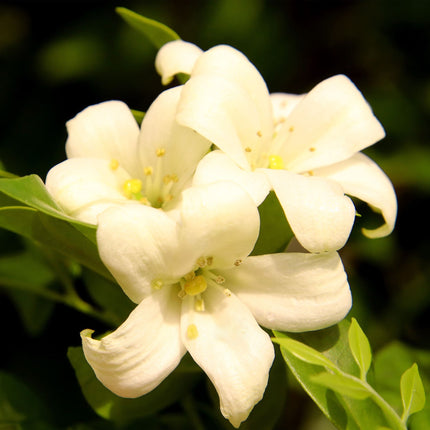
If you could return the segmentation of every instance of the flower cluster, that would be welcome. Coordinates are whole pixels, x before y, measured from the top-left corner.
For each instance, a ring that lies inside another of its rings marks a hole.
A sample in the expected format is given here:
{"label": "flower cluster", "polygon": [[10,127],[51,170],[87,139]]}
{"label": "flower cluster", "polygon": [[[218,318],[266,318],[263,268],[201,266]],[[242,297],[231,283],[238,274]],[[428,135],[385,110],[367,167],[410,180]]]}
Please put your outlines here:
{"label": "flower cluster", "polygon": [[[164,380],[187,352],[206,373],[219,393],[221,413],[236,427],[247,418],[253,407],[263,397],[275,351],[266,329],[304,331],[320,329],[337,323],[348,313],[352,300],[344,268],[337,252],[347,241],[355,219],[355,209],[350,196],[359,198],[381,213],[385,224],[374,230],[363,231],[369,237],[380,237],[392,232],[397,206],[392,184],[380,168],[360,151],[384,137],[384,131],[362,95],[346,76],[335,76],[324,81],[304,95],[270,94],[261,75],[242,53],[228,46],[218,46],[204,52],[190,43],[175,41],[161,47],[155,63],[164,84],[169,84],[176,73],[189,74],[187,83],[163,91],[149,108],[139,128],[128,106],[116,100],[89,107],[68,122],[67,160],[51,169],[46,180],[47,189],[66,213],[88,223],[97,224],[97,241],[100,257],[128,297],[137,305],[120,328],[100,339],[93,339],[91,329],[81,332],[84,354],[99,380],[117,395],[132,398],[148,393]],[[260,231],[259,206],[273,189],[295,237],[284,252],[251,256]]]}

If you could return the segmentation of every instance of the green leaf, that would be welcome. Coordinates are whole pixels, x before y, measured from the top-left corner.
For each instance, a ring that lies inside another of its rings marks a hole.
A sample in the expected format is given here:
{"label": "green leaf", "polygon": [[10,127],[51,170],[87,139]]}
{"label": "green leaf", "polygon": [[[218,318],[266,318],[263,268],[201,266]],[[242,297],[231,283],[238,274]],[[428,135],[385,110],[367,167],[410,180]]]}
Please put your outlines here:
{"label": "green leaf", "polygon": [[349,344],[352,354],[356,362],[360,369],[360,375],[361,379],[365,380],[366,376],[371,364],[372,358],[372,354],[369,342],[366,336],[359,325],[355,318],[352,319],[348,334]]}
{"label": "green leaf", "polygon": [[197,382],[202,374],[200,370],[188,355],[184,357],[179,365],[159,386],[149,393],[141,397],[134,399],[130,399],[118,397],[102,385],[98,380],[85,358],[81,347],[69,347],[67,355],[74,369],[83,394],[89,404],[97,414],[103,418],[113,421],[121,425],[127,424],[137,419],[155,414],[170,405],[181,399]]}
{"label": "green leaf", "polygon": [[401,378],[400,385],[403,408],[402,420],[406,422],[409,416],[424,409],[426,399],[423,384],[419,373],[417,364],[415,362],[409,369],[404,372]]}
{"label": "green leaf", "polygon": [[363,399],[368,398],[371,394],[365,385],[363,385],[362,381],[356,378],[350,376],[339,374],[321,373],[312,377],[313,381],[326,387],[342,395],[355,399]]}
{"label": "green leaf", "polygon": [[94,242],[88,239],[88,235],[84,235],[69,222],[55,217],[50,216],[35,209],[29,207],[20,206],[16,207],[8,207],[0,208],[0,227],[4,228],[40,244],[52,249],[61,254],[72,259],[104,276],[108,279],[113,279],[100,259],[97,248]]}
{"label": "green leaf", "polygon": [[[360,373],[354,358],[348,345],[348,336],[350,325],[349,321],[344,320],[337,325],[323,330],[297,334],[273,332],[278,339],[290,338],[305,343],[309,348],[313,348],[317,353],[302,355],[305,360],[299,358],[300,354],[296,351],[292,352],[281,346],[282,355],[288,367],[305,391],[334,425],[340,430],[355,430],[376,428],[380,426],[390,427],[396,417],[387,418],[375,400],[373,395],[366,396],[357,393],[361,390],[355,389],[355,398],[345,394],[333,389],[335,386],[333,381],[328,382],[317,378],[332,378],[332,376],[316,376],[321,374],[336,375],[342,375],[349,378],[354,377],[361,384],[368,384],[358,379]],[[321,367],[322,361],[317,365],[315,359],[321,353],[332,363],[328,372],[321,371],[329,366]],[[393,428],[398,428],[397,422],[395,422]],[[327,387],[330,383],[334,384],[332,388]],[[368,391],[373,392],[369,385]],[[326,382],[325,386],[320,382]]]}
{"label": "green leaf", "polygon": [[145,113],[144,112],[131,109],[131,111],[136,121],[140,126],[142,122],[145,115]]}
{"label": "green leaf", "polygon": [[35,393],[25,384],[13,375],[0,370],[0,428],[3,429],[39,428],[52,429],[49,423],[50,417],[47,407],[41,402],[40,397]]}
{"label": "green leaf", "polygon": [[176,32],[160,22],[144,17],[124,7],[117,7],[116,11],[128,24],[144,34],[152,43],[158,49],[168,42],[180,39]]}
{"label": "green leaf", "polygon": [[272,253],[282,252],[285,248],[293,236],[293,234],[282,208],[275,194],[272,190],[258,209],[260,216],[260,231],[259,236],[252,252],[252,255],[260,255]]}
{"label": "green leaf", "polygon": [[36,175],[28,175],[28,176],[13,178],[0,178],[0,203],[0,207],[17,206],[26,206],[37,210],[52,217],[66,221],[83,234],[94,243],[96,243],[96,226],[81,222],[76,219],[69,216],[63,212],[57,205],[48,192],[42,180]]}
{"label": "green leaf", "polygon": [[326,357],[321,353],[310,347],[300,342],[290,338],[284,337],[280,338],[273,338],[273,342],[277,343],[283,348],[294,355],[297,358],[307,363],[325,367],[332,370],[336,371],[337,369],[335,365]]}

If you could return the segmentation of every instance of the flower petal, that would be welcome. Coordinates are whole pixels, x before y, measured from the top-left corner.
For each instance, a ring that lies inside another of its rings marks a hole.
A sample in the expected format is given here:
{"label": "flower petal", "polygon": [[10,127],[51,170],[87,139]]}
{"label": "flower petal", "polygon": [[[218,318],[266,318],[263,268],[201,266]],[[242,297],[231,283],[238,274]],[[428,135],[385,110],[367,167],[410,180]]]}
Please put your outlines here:
{"label": "flower petal", "polygon": [[343,246],[348,238],[355,219],[355,209],[351,199],[344,195],[342,187],[334,181],[324,178],[300,175],[284,170],[277,170],[263,169],[268,177],[283,209],[291,228],[300,244],[311,252],[321,252],[337,250]]}
{"label": "flower petal", "polygon": [[184,73],[190,75],[193,67],[197,59],[203,52],[200,48],[193,44],[182,40],[176,40],[167,43],[161,47],[156,56],[155,65],[157,72],[162,76],[162,84],[166,85],[170,83],[175,75],[179,73]]}
{"label": "flower petal", "polygon": [[137,141],[139,132],[139,128],[129,108],[125,103],[118,101],[110,101],[87,107],[72,119],[67,122],[68,138],[66,144],[66,150],[68,158],[80,157],[95,158],[100,158],[110,160],[117,160],[121,166],[133,176],[137,174],[138,169],[137,158]]}
{"label": "flower petal", "polygon": [[289,115],[284,123],[275,140],[274,146],[279,148],[279,155],[283,158],[286,168],[298,172],[303,172],[344,160],[361,150],[377,142],[385,136],[384,130],[361,93],[347,77],[342,75],[337,75],[325,80],[312,89],[302,100]]}
{"label": "flower petal", "polygon": [[159,95],[149,108],[143,120],[139,140],[140,159],[142,167],[153,167],[152,190],[146,190],[147,198],[154,200],[165,197],[152,194],[159,193],[164,183],[168,178],[172,178],[172,187],[166,195],[177,196],[186,184],[191,181],[192,176],[199,161],[209,150],[211,143],[194,131],[177,123],[175,119],[177,106],[181,93],[182,86],[179,86],[165,91]]}
{"label": "flower petal", "polygon": [[315,170],[315,174],[319,176],[323,176],[334,180],[341,184],[345,193],[358,198],[362,200],[380,212],[385,220],[385,224],[373,230],[363,229],[365,235],[372,238],[382,237],[391,233],[394,227],[397,213],[397,201],[395,191],[390,180],[374,161],[362,153],[358,153],[347,160],[327,167]]}
{"label": "flower petal", "polygon": [[180,302],[174,290],[164,289],[149,296],[138,305],[131,313],[127,320],[115,331],[99,340],[91,338],[92,330],[84,330],[81,334],[83,349],[86,358],[93,369],[97,377],[106,387],[119,396],[130,398],[138,397],[149,392],[159,385],[175,368],[179,363],[186,351],[180,336]]}
{"label": "flower petal", "polygon": [[137,304],[154,291],[154,282],[158,283],[157,287],[166,286],[175,282],[184,274],[190,271],[195,261],[190,261],[187,265],[187,255],[179,253],[176,222],[163,211],[142,205],[136,204],[110,209],[102,213],[99,217],[99,226],[97,232],[97,242],[101,259],[113,275],[129,298]]}
{"label": "flower petal", "polygon": [[195,262],[199,257],[213,257],[213,267],[229,267],[234,265],[235,261],[246,257],[252,250],[257,239],[259,230],[259,215],[255,204],[246,191],[233,182],[218,182],[210,184],[188,188],[183,193],[181,211],[181,219],[180,240],[182,252],[193,257]]}
{"label": "flower petal", "polygon": [[97,224],[97,216],[107,208],[117,204],[122,204],[128,201],[121,191],[122,185],[129,177],[127,172],[119,166],[113,171],[109,166],[109,162],[105,160],[86,158],[71,158],[53,167],[48,173],[46,180],[46,187],[55,200],[66,213],[88,223]]}
{"label": "flower petal", "polygon": [[220,398],[220,406],[222,414],[236,427],[247,418],[254,405],[262,398],[267,384],[269,371],[274,357],[274,350],[269,337],[258,325],[251,313],[233,294],[225,294],[223,287],[212,286],[204,293],[205,311],[201,312],[195,311],[193,297],[188,297],[184,300],[181,321],[181,329],[183,342],[195,361],[206,373],[214,385]]}
{"label": "flower petal", "polygon": [[225,286],[231,290],[251,311],[260,325],[272,329],[296,332],[321,329],[335,324],[345,317],[351,306],[351,295],[347,279],[341,260],[336,252],[320,254],[296,253],[282,253],[249,257],[238,267],[227,270],[220,270],[219,273],[226,279]]}
{"label": "flower petal", "polygon": [[249,169],[250,165],[244,149],[253,151],[253,158],[258,157],[272,138],[273,130],[272,106],[266,84],[257,70],[242,53],[228,46],[217,46],[205,52],[196,62],[190,78],[184,87],[178,110],[178,122],[195,130],[212,142],[234,159],[242,168]]}
{"label": "flower petal", "polygon": [[263,202],[270,190],[270,186],[264,173],[257,170],[252,172],[246,171],[242,169],[228,156],[219,150],[215,150],[206,155],[199,163],[193,178],[193,185],[204,185],[219,181],[231,181],[243,187],[250,195],[253,199],[255,204],[258,206]]}
{"label": "flower petal", "polygon": [[270,99],[272,104],[273,112],[273,116],[275,127],[275,131],[278,131],[289,115],[292,111],[297,105],[304,97],[304,95],[299,95],[284,93],[270,93]]}

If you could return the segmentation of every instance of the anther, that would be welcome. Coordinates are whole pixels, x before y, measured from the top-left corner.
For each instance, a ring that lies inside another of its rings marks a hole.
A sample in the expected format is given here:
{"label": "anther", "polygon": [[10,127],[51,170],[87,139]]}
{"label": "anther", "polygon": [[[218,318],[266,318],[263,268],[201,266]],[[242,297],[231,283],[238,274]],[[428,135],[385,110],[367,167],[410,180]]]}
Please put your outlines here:
{"label": "anther", "polygon": [[262,137],[262,132],[260,129],[258,132],[257,130],[257,135],[258,137]]}
{"label": "anther", "polygon": [[144,172],[145,176],[149,176],[152,175],[153,171],[153,168],[150,166],[148,166],[144,168]]}
{"label": "anther", "polygon": [[242,260],[240,259],[236,259],[238,260],[235,260],[234,264],[235,266],[239,266],[242,262]]}
{"label": "anther", "polygon": [[194,307],[195,311],[200,312],[204,312],[205,310],[205,306],[204,302],[202,298],[196,298],[194,303]]}
{"label": "anther", "polygon": [[311,152],[315,152],[316,150],[316,148],[314,147],[310,147],[309,150]]}
{"label": "anther", "polygon": [[230,290],[226,288],[225,288],[223,292],[224,292],[225,296],[230,297],[232,294]]}
{"label": "anther", "polygon": [[158,290],[160,290],[163,286],[163,281],[159,279],[155,279],[151,281],[151,285],[153,289]]}
{"label": "anther", "polygon": [[192,324],[188,325],[186,332],[188,339],[193,340],[197,338],[199,334],[198,331],[198,330],[195,324]]}
{"label": "anther", "polygon": [[252,152],[252,149],[250,147],[246,147],[245,150],[245,152],[249,152],[248,153]]}
{"label": "anther", "polygon": [[293,132],[294,130],[294,126],[290,126],[289,128],[289,132]]}
{"label": "anther", "polygon": [[116,159],[112,159],[109,164],[109,168],[114,171],[118,169],[119,165],[119,161]]}
{"label": "anther", "polygon": [[124,182],[123,186],[123,190],[126,197],[130,199],[135,198],[139,199],[142,197],[139,195],[142,188],[142,181],[138,179],[129,179]]}
{"label": "anther", "polygon": [[157,147],[156,152],[157,157],[161,157],[165,155],[165,149],[163,148],[158,148]]}
{"label": "anther", "polygon": [[197,259],[196,263],[198,267],[203,268],[207,266],[207,258],[202,256]]}
{"label": "anther", "polygon": [[225,278],[223,276],[219,275],[218,275],[215,280],[216,283],[221,285],[221,284],[225,283]]}

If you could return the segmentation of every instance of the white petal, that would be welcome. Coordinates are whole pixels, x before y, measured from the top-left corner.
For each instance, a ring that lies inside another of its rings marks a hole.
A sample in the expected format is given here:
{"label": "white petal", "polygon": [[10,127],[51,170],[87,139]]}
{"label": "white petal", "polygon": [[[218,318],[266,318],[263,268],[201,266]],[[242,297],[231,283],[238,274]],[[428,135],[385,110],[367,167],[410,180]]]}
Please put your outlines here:
{"label": "white petal", "polygon": [[92,330],[84,330],[81,334],[84,354],[99,380],[109,389],[119,396],[130,398],[138,397],[149,392],[159,385],[175,368],[179,363],[186,351],[180,337],[180,302],[175,291],[161,290],[148,297],[133,310],[128,318],[118,329],[100,340],[91,338]]}
{"label": "white petal", "polygon": [[385,224],[373,230],[363,229],[366,236],[373,238],[382,237],[391,233],[394,227],[397,213],[397,201],[394,188],[391,182],[385,173],[380,169],[378,165],[365,155],[360,152],[349,159],[339,163],[323,168],[315,170],[316,175],[327,177],[336,181],[342,185],[345,193],[358,198],[362,200],[380,212],[385,220]]}
{"label": "white petal", "polygon": [[247,148],[252,150],[254,159],[264,150],[264,146],[271,141],[273,132],[272,106],[266,84],[257,70],[242,53],[228,46],[218,46],[207,51],[199,57],[193,69],[191,77],[185,85],[178,110],[178,121],[183,124],[197,131],[215,144],[234,159],[241,167],[249,169],[248,160],[243,150]]}
{"label": "white petal", "polygon": [[257,170],[250,172],[242,169],[228,156],[219,150],[215,150],[206,155],[198,164],[193,180],[193,185],[204,185],[219,181],[231,181],[236,183],[243,187],[250,195],[253,199],[255,204],[258,206],[263,202],[270,190],[270,186],[264,173]]}
{"label": "white petal", "polygon": [[322,252],[340,249],[345,243],[348,238],[355,219],[355,209],[351,199],[344,195],[342,187],[334,181],[324,178],[300,175],[284,170],[275,170],[265,169],[264,171],[268,177],[283,209],[291,228],[300,244],[311,252]]}
{"label": "white petal", "polygon": [[[211,287],[204,293],[205,311],[199,312],[194,310],[193,298],[188,297],[184,300],[181,321],[182,340],[195,361],[206,373],[214,385],[220,398],[220,406],[222,414],[236,427],[247,418],[254,405],[262,399],[267,383],[268,375],[274,356],[274,350],[269,337],[258,325],[251,313],[234,295],[226,295],[221,287]],[[190,331],[195,336],[189,337],[190,326],[195,330]]]}
{"label": "white petal", "polygon": [[125,196],[121,193],[122,186],[125,180],[129,179],[128,174],[120,166],[115,170],[110,169],[108,160],[85,158],[71,158],[53,167],[48,173],[46,180],[46,187],[54,199],[66,213],[88,223],[97,224],[97,216],[107,208],[117,204],[123,204],[128,201]]}
{"label": "white petal", "polygon": [[68,158],[77,157],[100,158],[108,160],[116,159],[122,167],[126,170],[134,177],[137,173],[138,168],[137,161],[137,141],[139,132],[139,128],[129,108],[125,103],[118,101],[110,101],[87,107],[72,119],[67,122],[68,138],[66,144],[66,150]]}
{"label": "white petal", "polygon": [[177,40],[167,43],[161,47],[156,56],[155,65],[157,72],[162,76],[162,84],[166,85],[170,83],[175,75],[179,73],[191,74],[192,69],[197,59],[203,52],[203,51],[194,44],[180,40]]}
{"label": "white petal", "polygon": [[321,329],[337,323],[346,316],[351,306],[351,295],[346,275],[339,257],[336,252],[320,254],[296,253],[282,253],[249,257],[238,267],[228,270],[218,271],[226,280],[225,284],[252,312],[259,324],[270,329],[282,330],[295,332]]}
{"label": "white petal", "polygon": [[194,260],[188,264],[184,263],[188,256],[179,253],[176,224],[164,211],[138,204],[106,210],[99,217],[99,226],[97,232],[97,242],[101,259],[113,275],[129,298],[137,304],[154,291],[154,282],[162,281],[165,286],[177,281],[179,277],[190,271]]}
{"label": "white petal", "polygon": [[[194,131],[177,123],[175,119],[177,106],[181,93],[182,87],[175,87],[160,94],[149,108],[143,120],[139,140],[140,160],[143,167],[153,167],[152,182],[154,186],[154,193],[162,188],[156,185],[157,181],[163,185],[163,177],[175,177],[175,181],[169,193],[173,196],[177,196],[185,185],[190,181],[197,164],[208,151],[212,144]],[[164,156],[157,156],[157,150],[163,150]],[[150,190],[148,198],[155,199],[159,196],[153,197]]]}
{"label": "white petal", "polygon": [[342,75],[337,75],[320,83],[309,92],[288,116],[277,136],[275,146],[280,148],[278,153],[284,160],[286,168],[298,172],[303,172],[344,160],[361,150],[375,143],[385,136],[384,130],[361,93],[347,77]]}
{"label": "white petal", "polygon": [[273,110],[273,117],[275,126],[275,130],[278,131],[289,115],[299,102],[303,99],[304,95],[299,95],[284,93],[271,93],[270,96],[271,101]]}
{"label": "white petal", "polygon": [[246,191],[233,182],[219,182],[190,188],[183,192],[181,211],[182,217],[180,235],[180,241],[183,253],[193,257],[195,262],[199,257],[213,257],[213,267],[228,267],[233,266],[236,260],[245,258],[252,250],[257,239],[259,230],[259,214],[256,206]]}

